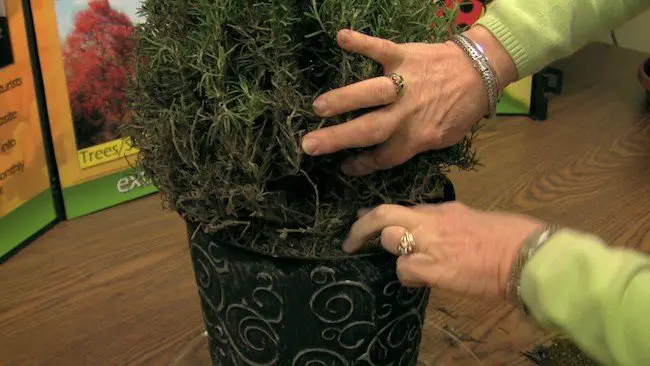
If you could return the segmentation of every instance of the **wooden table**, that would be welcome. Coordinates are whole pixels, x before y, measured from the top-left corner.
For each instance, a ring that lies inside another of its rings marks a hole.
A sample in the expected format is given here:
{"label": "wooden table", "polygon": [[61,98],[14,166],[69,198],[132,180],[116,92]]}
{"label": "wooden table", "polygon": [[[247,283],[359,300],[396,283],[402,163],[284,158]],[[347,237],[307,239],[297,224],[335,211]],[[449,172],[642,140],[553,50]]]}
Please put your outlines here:
{"label": "wooden table", "polygon": [[[149,197],[82,218],[60,224],[0,267],[0,365],[166,365],[187,342],[202,331],[201,313],[182,222],[175,214],[162,211],[158,197]],[[636,80],[635,71],[645,55],[603,45],[593,45],[557,65],[565,72],[565,93],[551,99],[548,122],[534,122],[525,118],[502,118],[487,125],[476,143],[484,166],[477,172],[451,174],[460,200],[478,208],[518,211],[596,233],[615,245],[624,245],[650,251],[650,113],[644,111],[642,91]],[[520,352],[548,339],[548,335],[522,320],[518,313],[504,304],[457,297],[436,291],[430,304],[421,353],[423,361],[432,361],[432,355],[447,356],[457,353],[438,329],[445,327],[476,340],[463,342],[487,365],[511,365],[525,361]],[[453,364],[472,364],[470,358]]]}

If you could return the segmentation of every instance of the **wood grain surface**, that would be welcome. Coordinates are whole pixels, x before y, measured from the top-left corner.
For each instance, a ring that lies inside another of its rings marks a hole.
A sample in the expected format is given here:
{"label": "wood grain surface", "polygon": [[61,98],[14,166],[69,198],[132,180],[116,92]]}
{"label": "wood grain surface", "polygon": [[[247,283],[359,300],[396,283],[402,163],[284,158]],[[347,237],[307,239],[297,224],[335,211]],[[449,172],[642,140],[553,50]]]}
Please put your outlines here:
{"label": "wood grain surface", "polygon": [[[0,266],[0,365],[167,365],[185,344],[202,330],[201,313],[182,222],[174,213],[163,212],[157,196],[142,199],[59,225]],[[483,165],[477,172],[451,173],[460,200],[474,207],[521,212],[598,234],[614,245],[627,246],[650,252],[650,114],[643,108],[643,92],[636,80],[635,72],[645,55],[604,45],[593,45],[557,65],[566,73],[564,95],[550,99],[549,121],[537,122],[524,118],[500,118],[489,123],[480,135],[477,144]],[[429,364],[477,365],[477,360],[451,343],[441,328],[458,335],[484,365],[526,364],[521,352],[551,337],[522,319],[518,312],[501,303],[456,297],[442,292],[434,292],[429,308],[422,345],[421,360]]]}

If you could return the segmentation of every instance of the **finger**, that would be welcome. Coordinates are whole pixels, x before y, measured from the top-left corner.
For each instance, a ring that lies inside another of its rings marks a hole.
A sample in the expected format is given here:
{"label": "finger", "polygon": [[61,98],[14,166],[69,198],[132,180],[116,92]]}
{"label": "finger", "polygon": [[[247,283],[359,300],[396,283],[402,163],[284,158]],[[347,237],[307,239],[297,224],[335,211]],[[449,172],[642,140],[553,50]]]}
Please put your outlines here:
{"label": "finger", "polygon": [[[418,204],[409,206],[407,205],[405,206],[417,212],[423,213],[434,214],[438,214],[448,205],[455,204],[459,204],[456,202],[443,202],[445,203],[433,204]],[[367,214],[373,210],[372,206],[371,208],[362,208],[357,211],[358,218],[360,218]]]}
{"label": "finger", "polygon": [[439,214],[444,207],[445,203],[442,203],[438,204],[423,204],[415,205],[411,207],[414,211],[422,213],[433,214]]}
{"label": "finger", "polygon": [[344,162],[341,167],[341,171],[346,175],[358,177],[367,175],[376,171],[389,169],[404,163],[412,158],[416,153],[409,142],[407,138],[402,137],[403,135],[397,136],[393,135],[389,140],[374,150],[349,159]]}
{"label": "finger", "polygon": [[314,131],[306,135],[303,140],[302,145],[303,151],[309,155],[316,156],[333,153],[345,149],[359,147],[366,147],[376,145],[385,141],[395,132],[401,120],[400,116],[396,109],[388,107],[383,109],[374,111],[363,115],[351,121]]}
{"label": "finger", "polygon": [[343,251],[350,253],[355,252],[368,243],[371,238],[385,228],[392,226],[398,226],[403,227],[411,231],[418,226],[419,218],[415,212],[404,206],[386,204],[377,207],[370,212],[359,219],[352,225],[348,237],[343,245]]}
{"label": "finger", "polygon": [[427,283],[421,279],[417,277],[416,273],[412,271],[411,267],[412,265],[409,260],[409,256],[402,256],[397,259],[396,273],[399,281],[403,286],[408,287],[415,287],[413,288],[423,287],[427,285]]}
{"label": "finger", "polygon": [[384,228],[381,232],[381,236],[380,241],[383,248],[387,251],[395,255],[399,255],[399,245],[400,241],[406,230],[405,228],[398,226],[391,226]]}
{"label": "finger", "polygon": [[400,64],[404,58],[404,53],[398,44],[388,40],[363,34],[362,33],[346,29],[338,32],[337,37],[337,42],[341,48],[347,51],[363,55],[372,59],[381,64],[387,68],[393,68]]}
{"label": "finger", "polygon": [[373,208],[362,208],[357,211],[357,215],[359,219],[360,218],[364,216],[370,212],[371,212]]}
{"label": "finger", "polygon": [[410,288],[419,288],[426,287],[427,285],[426,283],[418,282],[400,281],[403,287]]}
{"label": "finger", "polygon": [[426,283],[428,286],[433,287],[448,288],[449,286],[445,282],[446,275],[439,264],[429,255],[418,253],[399,257],[397,261],[397,274],[400,282],[415,283]]}
{"label": "finger", "polygon": [[382,76],[366,80],[327,92],[319,97],[314,102],[314,110],[317,115],[323,117],[329,117],[360,109],[386,105],[395,102],[398,97],[397,90],[393,82],[390,78]]}
{"label": "finger", "polygon": [[418,288],[427,287],[427,284],[423,282],[419,282],[402,279],[401,279],[398,274],[398,279],[402,286],[408,288]]}

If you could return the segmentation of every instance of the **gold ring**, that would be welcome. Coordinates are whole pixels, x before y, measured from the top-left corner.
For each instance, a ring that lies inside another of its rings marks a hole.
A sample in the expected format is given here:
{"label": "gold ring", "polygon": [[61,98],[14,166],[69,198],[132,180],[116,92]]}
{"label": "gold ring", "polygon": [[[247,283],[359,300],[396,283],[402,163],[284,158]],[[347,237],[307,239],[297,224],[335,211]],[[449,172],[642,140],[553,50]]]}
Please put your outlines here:
{"label": "gold ring", "polygon": [[416,243],[413,234],[407,230],[405,230],[400,240],[398,251],[400,255],[407,255],[411,254],[415,251],[416,247]]}
{"label": "gold ring", "polygon": [[395,86],[397,93],[398,96],[401,96],[402,93],[404,88],[404,80],[403,76],[400,75],[395,73],[391,73],[391,74],[386,75],[393,83]]}

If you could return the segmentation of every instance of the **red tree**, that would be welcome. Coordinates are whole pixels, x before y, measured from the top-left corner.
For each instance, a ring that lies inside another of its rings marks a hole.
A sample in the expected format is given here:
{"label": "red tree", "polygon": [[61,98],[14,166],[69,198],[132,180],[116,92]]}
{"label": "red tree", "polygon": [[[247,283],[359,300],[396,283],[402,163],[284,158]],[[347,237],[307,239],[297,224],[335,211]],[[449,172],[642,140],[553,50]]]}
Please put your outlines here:
{"label": "red tree", "polygon": [[135,44],[131,37],[134,27],[127,15],[112,8],[107,0],[89,0],[88,8],[78,13],[74,20],[74,28],[65,41],[63,49],[67,82],[75,126],[77,145],[82,148],[113,139],[117,136],[117,128],[128,116],[125,91],[127,79],[133,73],[132,52]]}

